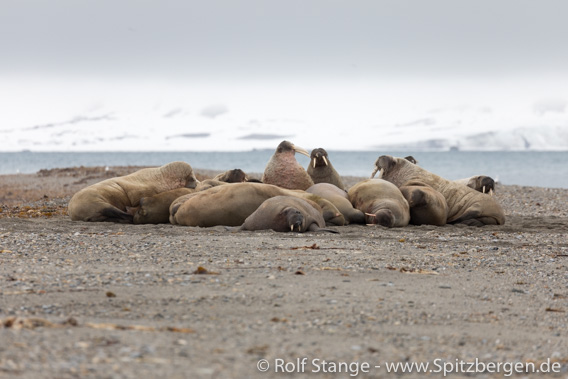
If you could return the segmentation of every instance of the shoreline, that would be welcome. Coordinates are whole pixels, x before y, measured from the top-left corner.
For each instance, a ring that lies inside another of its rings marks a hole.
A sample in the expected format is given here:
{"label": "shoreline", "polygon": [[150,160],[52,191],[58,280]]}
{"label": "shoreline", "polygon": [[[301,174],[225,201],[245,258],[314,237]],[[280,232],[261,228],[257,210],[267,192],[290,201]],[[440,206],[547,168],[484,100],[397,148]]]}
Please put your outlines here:
{"label": "shoreline", "polygon": [[[149,377],[158,375],[170,378],[266,378],[286,375],[273,371],[276,361],[294,362],[305,357],[333,362],[368,362],[372,369],[358,377],[383,377],[393,375],[385,372],[384,362],[450,362],[463,361],[559,363],[561,372],[549,377],[565,377],[568,372],[568,342],[565,337],[568,307],[568,189],[497,185],[496,195],[508,218],[505,225],[476,228],[460,226],[411,226],[391,229],[358,225],[338,227],[340,234],[253,232],[229,233],[221,227],[196,228],[167,225],[142,225],[72,222],[64,211],[72,192],[109,176],[123,175],[139,167],[113,168],[113,172],[93,167],[51,170],[42,173],[0,177],[0,281],[0,377]],[[257,363],[264,358],[271,365],[267,373],[258,371]],[[199,177],[213,176],[217,171],[194,169]],[[318,375],[331,378],[347,377],[345,373]],[[362,178],[348,178],[348,186]],[[529,377],[539,378],[541,374],[524,373]],[[415,372],[407,377],[423,377]]]}

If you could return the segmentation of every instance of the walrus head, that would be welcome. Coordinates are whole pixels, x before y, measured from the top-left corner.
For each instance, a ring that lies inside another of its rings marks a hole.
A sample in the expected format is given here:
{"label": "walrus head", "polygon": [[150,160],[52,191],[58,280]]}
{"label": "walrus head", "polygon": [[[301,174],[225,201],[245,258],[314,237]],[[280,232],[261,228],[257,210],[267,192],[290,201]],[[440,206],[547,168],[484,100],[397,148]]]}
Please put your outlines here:
{"label": "walrus head", "polygon": [[235,183],[244,182],[248,180],[244,171],[240,169],[232,169],[234,170],[229,170],[214,177],[216,178],[213,179],[229,183]]}
{"label": "walrus head", "polygon": [[315,167],[319,167],[328,166],[329,164],[327,157],[328,157],[328,154],[325,149],[321,148],[317,148],[317,149],[312,150],[310,157],[312,162],[312,165],[315,169]]}
{"label": "walrus head", "polygon": [[396,158],[387,155],[383,155],[378,158],[375,163],[375,169],[371,175],[371,178],[373,178],[379,169],[380,171],[378,178],[380,179],[389,171],[393,169],[396,165]]}
{"label": "walrus head", "polygon": [[276,151],[277,154],[282,153],[293,151],[295,153],[299,153],[304,155],[308,157],[310,157],[310,155],[307,150],[304,149],[298,146],[297,146],[290,142],[285,140],[280,143],[277,148]]}
{"label": "walrus head", "polygon": [[477,179],[479,182],[476,186],[480,192],[484,193],[488,193],[492,195],[495,189],[495,180],[488,176],[479,176]]}
{"label": "walrus head", "polygon": [[366,219],[366,223],[369,225],[373,225],[378,224],[389,228],[393,227],[395,222],[395,218],[393,212],[389,209],[382,209],[374,213],[365,213]]}
{"label": "walrus head", "polygon": [[302,232],[304,225],[305,220],[303,214],[295,208],[289,207],[285,209],[281,212],[285,215],[287,222],[290,227],[290,231]]}

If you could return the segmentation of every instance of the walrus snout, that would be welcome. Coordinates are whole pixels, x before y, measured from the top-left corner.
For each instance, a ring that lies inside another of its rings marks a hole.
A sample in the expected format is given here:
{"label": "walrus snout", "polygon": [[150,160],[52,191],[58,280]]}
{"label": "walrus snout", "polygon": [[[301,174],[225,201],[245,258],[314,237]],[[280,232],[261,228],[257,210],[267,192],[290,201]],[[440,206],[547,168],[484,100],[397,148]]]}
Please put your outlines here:
{"label": "walrus snout", "polygon": [[311,154],[313,169],[317,166],[329,166],[329,163],[326,157],[327,153],[324,148],[319,148],[312,150]]}
{"label": "walrus snout", "polygon": [[382,209],[377,212],[373,214],[371,213],[365,213],[367,219],[365,223],[373,225],[375,224],[391,228],[395,225],[395,220],[394,215],[391,210],[387,209]]}
{"label": "walrus snout", "polygon": [[185,186],[185,188],[195,189],[197,185],[198,184],[200,183],[198,179],[194,177],[188,181]]}
{"label": "walrus snout", "polygon": [[495,182],[491,177],[487,176],[483,176],[481,179],[481,183],[482,193],[490,193],[494,192]]}
{"label": "walrus snout", "polygon": [[[375,169],[371,175],[371,179],[374,177],[377,171],[380,171],[379,177],[377,178],[382,179],[384,175],[394,168],[397,163],[396,159],[394,157],[386,155],[383,155],[378,158],[375,163]],[[409,157],[413,159],[410,155]]]}
{"label": "walrus snout", "polygon": [[296,231],[301,232],[304,221],[304,217],[303,215],[299,210],[291,208],[287,210],[287,216],[288,222],[290,226],[290,231]]}

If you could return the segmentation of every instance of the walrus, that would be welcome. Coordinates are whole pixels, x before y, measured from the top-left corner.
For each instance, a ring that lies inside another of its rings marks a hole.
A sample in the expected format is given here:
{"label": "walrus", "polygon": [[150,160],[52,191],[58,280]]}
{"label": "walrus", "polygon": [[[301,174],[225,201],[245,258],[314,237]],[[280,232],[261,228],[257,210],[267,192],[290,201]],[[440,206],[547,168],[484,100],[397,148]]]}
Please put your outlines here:
{"label": "walrus", "polygon": [[410,224],[419,225],[424,225],[422,224],[441,226],[445,225],[447,220],[448,208],[446,201],[443,195],[429,186],[418,183],[413,183],[417,185],[411,185],[408,183],[404,186],[400,187],[400,190],[405,199],[408,201],[410,214]]}
{"label": "walrus", "polygon": [[332,202],[343,215],[347,223],[365,224],[365,215],[361,210],[354,208],[348,198],[346,191],[337,187],[338,186],[328,183],[316,183],[305,191],[314,194]]}
{"label": "walrus", "polygon": [[246,230],[250,231],[270,229],[277,232],[297,232],[302,233],[308,231],[322,231],[337,232],[330,229],[324,229],[326,224],[322,216],[320,207],[312,201],[292,196],[277,196],[265,200],[251,215],[247,217],[242,225],[236,230]]}
{"label": "walrus", "polygon": [[283,188],[305,190],[314,184],[311,178],[301,165],[295,160],[295,152],[311,157],[304,148],[299,147],[288,141],[282,141],[278,146],[275,152],[270,159],[266,166],[261,180],[263,183],[276,185]]}
{"label": "walrus", "polygon": [[399,189],[394,185],[385,180],[379,179],[367,179],[356,184],[348,190],[348,196],[353,206],[366,214],[366,224],[377,224],[388,227],[402,227],[408,225],[410,218],[409,205]]}
{"label": "walrus", "polygon": [[187,194],[193,193],[197,190],[189,188],[180,188],[163,192],[149,197],[142,197],[139,202],[139,204],[133,216],[133,224],[153,224],[168,223],[170,214],[169,209],[172,202],[176,199]]}
{"label": "walrus", "polygon": [[232,169],[219,174],[212,179],[217,180],[222,182],[233,183],[244,182],[248,180],[246,173],[240,169]]}
{"label": "walrus", "polygon": [[375,163],[375,169],[372,175],[380,171],[379,177],[389,181],[398,187],[417,182],[429,186],[443,195],[448,207],[447,223],[454,224],[462,223],[466,225],[478,226],[489,225],[501,225],[505,223],[505,216],[501,207],[493,197],[485,195],[469,187],[447,180],[424,169],[404,159],[385,155],[379,157]]}
{"label": "walrus", "polygon": [[495,181],[491,177],[482,175],[478,175],[468,178],[454,180],[455,183],[459,183],[465,185],[478,191],[483,193],[487,193],[493,195],[495,188]]}
{"label": "walrus", "polygon": [[73,221],[106,221],[128,223],[133,223],[133,214],[127,212],[127,208],[138,207],[140,198],[182,187],[194,188],[198,182],[190,165],[184,162],[173,162],[157,168],[145,168],[128,175],[105,180],[82,189],[73,195],[68,205],[68,213]]}
{"label": "walrus", "polygon": [[156,224],[169,222],[169,209],[173,201],[179,197],[216,186],[230,183],[247,181],[246,174],[240,169],[233,169],[219,174],[212,179],[201,180],[194,189],[186,188],[181,188],[157,194],[150,197],[144,197],[140,199],[139,206],[133,209],[134,213],[133,224]]}
{"label": "walrus", "polygon": [[323,183],[329,183],[334,185],[343,190],[345,187],[341,178],[331,163],[326,150],[322,148],[313,149],[310,155],[311,159],[307,169],[307,173],[311,178],[314,184]]}
{"label": "walrus", "polygon": [[207,190],[183,196],[175,200],[170,207],[170,223],[188,226],[210,227],[219,225],[232,226],[241,226],[246,218],[254,212],[265,200],[277,196],[292,196],[310,200],[318,204],[322,210],[322,214],[325,222],[331,225],[344,225],[345,219],[339,210],[330,202],[316,195],[301,191],[289,190],[273,185],[261,183],[234,183],[211,188]]}

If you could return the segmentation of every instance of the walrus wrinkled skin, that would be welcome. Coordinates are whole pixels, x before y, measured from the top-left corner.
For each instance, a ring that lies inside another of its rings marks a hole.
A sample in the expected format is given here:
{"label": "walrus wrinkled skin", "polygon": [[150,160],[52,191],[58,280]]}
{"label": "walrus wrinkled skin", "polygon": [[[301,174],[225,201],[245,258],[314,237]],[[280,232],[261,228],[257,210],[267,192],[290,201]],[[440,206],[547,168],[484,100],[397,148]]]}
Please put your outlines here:
{"label": "walrus wrinkled skin", "polygon": [[318,183],[307,189],[306,192],[317,195],[333,203],[344,216],[346,223],[353,224],[351,223],[364,224],[365,222],[365,214],[360,210],[353,207],[347,196],[347,192],[333,184],[327,183]]}
{"label": "walrus wrinkled skin", "polygon": [[283,188],[292,189],[305,190],[314,184],[312,180],[306,171],[297,161],[294,154],[297,152],[310,157],[309,153],[304,149],[295,145],[288,141],[282,141],[278,146],[275,152],[271,157],[265,168],[263,175],[261,179],[263,183],[276,185]]}
{"label": "walrus wrinkled skin", "polygon": [[127,223],[133,223],[133,215],[127,212],[128,208],[138,206],[141,198],[152,196],[159,193],[182,187],[194,188],[198,182],[190,165],[184,162],[173,162],[157,168],[146,168],[125,176],[108,179],[92,185],[77,192],[71,199],[68,206],[68,213],[73,221],[107,221]]}
{"label": "walrus wrinkled skin", "polygon": [[493,225],[501,225],[505,223],[505,216],[503,210],[493,197],[485,195],[469,187],[447,180],[424,169],[404,159],[383,155],[376,160],[374,173],[380,171],[380,177],[400,187],[415,183],[419,183],[429,186],[443,195],[448,206],[448,212],[447,223],[454,224],[461,223],[474,226]]}
{"label": "walrus wrinkled skin", "polygon": [[150,197],[144,197],[140,199],[139,206],[134,214],[133,219],[133,224],[152,224],[169,223],[169,217],[170,215],[169,210],[170,206],[174,200],[182,196],[195,192],[195,189],[187,188],[180,188],[156,194]]}
{"label": "walrus wrinkled skin", "polygon": [[432,225],[441,226],[445,225],[447,221],[448,207],[445,199],[442,194],[430,187],[425,185],[406,185],[399,188],[402,194],[409,204],[410,214],[410,224],[417,225]]}
{"label": "walrus wrinkled skin", "polygon": [[340,176],[331,163],[326,150],[322,148],[313,149],[310,155],[311,160],[307,170],[308,175],[310,176],[314,184],[323,183],[329,183],[334,185],[343,190],[345,187]]}
{"label": "walrus wrinkled skin", "polygon": [[389,182],[381,179],[367,179],[356,184],[348,190],[348,195],[353,207],[360,210],[366,214],[366,224],[378,224],[387,227],[402,227],[408,225],[410,220],[409,205],[407,201],[403,196],[401,192],[396,186]]}
{"label": "walrus wrinkled skin", "polygon": [[328,229],[324,229],[325,223],[319,206],[315,203],[311,201],[291,196],[277,196],[266,200],[249,216],[246,219],[239,229],[251,231],[270,229],[277,232],[297,232],[302,233],[308,231],[317,231],[322,230],[331,231]]}
{"label": "walrus wrinkled skin", "polygon": [[454,180],[455,183],[459,183],[465,185],[478,191],[483,193],[487,193],[492,195],[495,191],[495,181],[491,177],[482,175],[478,175],[468,178]]}
{"label": "walrus wrinkled skin", "polygon": [[316,195],[301,191],[289,190],[273,185],[261,183],[247,183],[234,183],[211,188],[207,190],[183,196],[175,200],[170,207],[170,223],[175,224],[189,226],[210,227],[219,225],[232,226],[239,226],[243,224],[246,218],[252,214],[265,200],[277,196],[292,196],[313,201],[322,208],[322,214],[325,222],[331,225],[344,225],[345,219],[339,210],[330,202]]}

